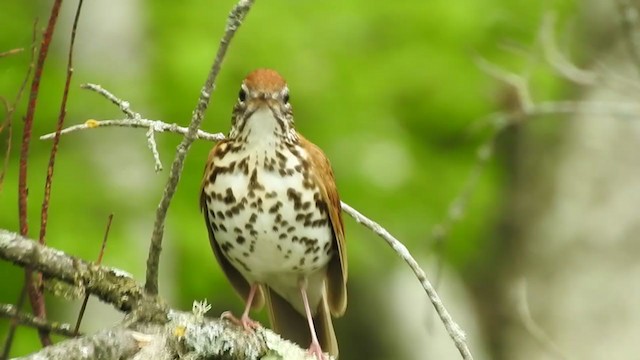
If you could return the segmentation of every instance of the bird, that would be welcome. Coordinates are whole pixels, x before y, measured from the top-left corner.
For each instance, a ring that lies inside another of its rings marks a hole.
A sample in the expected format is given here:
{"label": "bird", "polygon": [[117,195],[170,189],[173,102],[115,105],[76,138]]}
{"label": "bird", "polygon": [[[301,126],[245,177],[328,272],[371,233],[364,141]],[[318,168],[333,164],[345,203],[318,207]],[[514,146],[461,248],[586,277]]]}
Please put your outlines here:
{"label": "bird", "polygon": [[240,319],[227,311],[221,315],[251,332],[261,325],[249,316],[251,310],[267,307],[271,328],[285,338],[308,348],[307,352],[319,359],[325,359],[323,350],[333,357],[338,357],[338,345],[331,318],[344,315],[347,304],[347,254],[340,198],[331,164],[321,149],[298,133],[295,127],[288,85],[280,74],[272,69],[261,68],[250,72],[242,82],[232,114],[231,128],[227,137],[215,145],[209,153],[201,185],[200,206],[204,216],[212,249],[223,273],[246,304]]}

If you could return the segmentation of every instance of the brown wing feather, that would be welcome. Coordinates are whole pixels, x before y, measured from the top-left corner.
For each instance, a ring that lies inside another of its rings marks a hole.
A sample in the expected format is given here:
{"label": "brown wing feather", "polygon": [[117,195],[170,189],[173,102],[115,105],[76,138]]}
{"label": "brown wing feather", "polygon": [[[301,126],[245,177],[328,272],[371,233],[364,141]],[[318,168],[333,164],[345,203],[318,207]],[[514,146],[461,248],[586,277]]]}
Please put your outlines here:
{"label": "brown wing feather", "polygon": [[334,247],[336,248],[338,256],[334,257],[328,265],[327,276],[327,299],[330,311],[333,316],[339,316],[343,315],[347,304],[347,293],[346,289],[347,275],[347,258],[343,219],[339,197],[332,168],[328,159],[319,147],[299,135],[300,143],[308,152],[312,164],[311,168],[317,171],[312,171],[312,175],[319,186],[322,198],[326,202],[334,234]]}
{"label": "brown wing feather", "polygon": [[[215,167],[214,161],[216,152],[220,150],[224,141],[217,143],[210,152],[201,187],[200,198],[200,208],[204,215],[205,222],[207,227],[211,246],[218,262],[224,273],[235,290],[243,300],[247,299],[250,288],[250,284],[234,266],[227,260],[215,239],[215,234],[211,226],[208,213],[209,209],[207,205],[206,196],[204,189],[207,179]],[[252,308],[257,309],[261,308],[264,304],[264,296],[261,288],[258,288],[252,304]]]}

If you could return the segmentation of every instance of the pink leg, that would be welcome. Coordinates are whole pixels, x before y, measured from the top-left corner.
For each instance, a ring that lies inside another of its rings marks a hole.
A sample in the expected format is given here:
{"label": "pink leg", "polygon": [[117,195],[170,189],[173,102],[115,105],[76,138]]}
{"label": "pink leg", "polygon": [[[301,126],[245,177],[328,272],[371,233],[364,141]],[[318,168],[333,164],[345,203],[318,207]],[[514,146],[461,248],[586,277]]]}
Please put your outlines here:
{"label": "pink leg", "polygon": [[250,291],[246,303],[245,309],[240,319],[237,319],[230,311],[226,311],[221,314],[221,318],[227,319],[233,322],[238,325],[241,325],[247,331],[251,332],[260,326],[258,322],[253,320],[249,317],[249,313],[251,308],[252,302],[258,287],[258,284],[251,284]]}
{"label": "pink leg", "polygon": [[302,280],[300,286],[301,294],[303,301],[305,309],[307,319],[311,335],[311,343],[308,349],[308,353],[315,356],[317,359],[322,360],[326,358],[322,350],[317,338],[316,332],[313,321],[307,296],[306,291],[306,280]]}

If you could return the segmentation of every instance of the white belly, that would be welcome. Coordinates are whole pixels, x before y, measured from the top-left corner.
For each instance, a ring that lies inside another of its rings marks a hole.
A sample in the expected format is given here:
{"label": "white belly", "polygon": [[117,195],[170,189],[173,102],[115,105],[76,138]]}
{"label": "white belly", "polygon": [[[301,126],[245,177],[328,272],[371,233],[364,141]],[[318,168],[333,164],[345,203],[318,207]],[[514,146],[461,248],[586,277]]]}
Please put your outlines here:
{"label": "white belly", "polygon": [[[304,178],[302,172],[294,170],[299,159],[292,158],[287,161],[286,167],[290,171],[284,176],[276,170],[268,170],[262,166],[264,159],[254,155],[249,158],[248,172],[238,167],[233,171],[217,174],[214,184],[208,184],[204,192],[217,194],[208,199],[208,208],[214,212],[214,216],[209,212],[209,220],[215,225],[214,230],[215,240],[219,245],[225,257],[251,282],[265,283],[277,289],[282,287],[279,283],[290,285],[295,289],[300,279],[324,269],[333,255],[333,233],[327,212],[322,212],[316,201],[320,197],[317,186],[310,189],[302,186]],[[256,180],[260,186],[252,188],[250,176],[246,175],[245,171],[252,175],[255,168]],[[225,163],[229,164],[231,160],[226,159]]]}

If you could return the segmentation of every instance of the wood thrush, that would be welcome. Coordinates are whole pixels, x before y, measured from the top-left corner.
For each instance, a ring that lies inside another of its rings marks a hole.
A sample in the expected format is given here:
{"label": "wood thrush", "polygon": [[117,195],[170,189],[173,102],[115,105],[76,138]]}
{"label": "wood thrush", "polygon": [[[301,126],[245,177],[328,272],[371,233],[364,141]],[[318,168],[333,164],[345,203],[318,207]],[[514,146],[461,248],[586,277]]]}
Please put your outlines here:
{"label": "wood thrush", "polygon": [[250,73],[243,82],[232,114],[232,127],[228,138],[216,144],[209,155],[202,184],[200,204],[209,233],[210,242],[217,260],[233,287],[247,303],[240,320],[227,313],[222,315],[251,330],[259,325],[249,317],[249,309],[259,309],[266,302],[273,330],[302,346],[309,344],[309,352],[322,360],[324,350],[337,357],[338,348],[331,318],[343,315],[346,307],[347,262],[343,223],[339,198],[332,169],[324,152],[296,132],[286,82],[275,70],[259,69]]}

